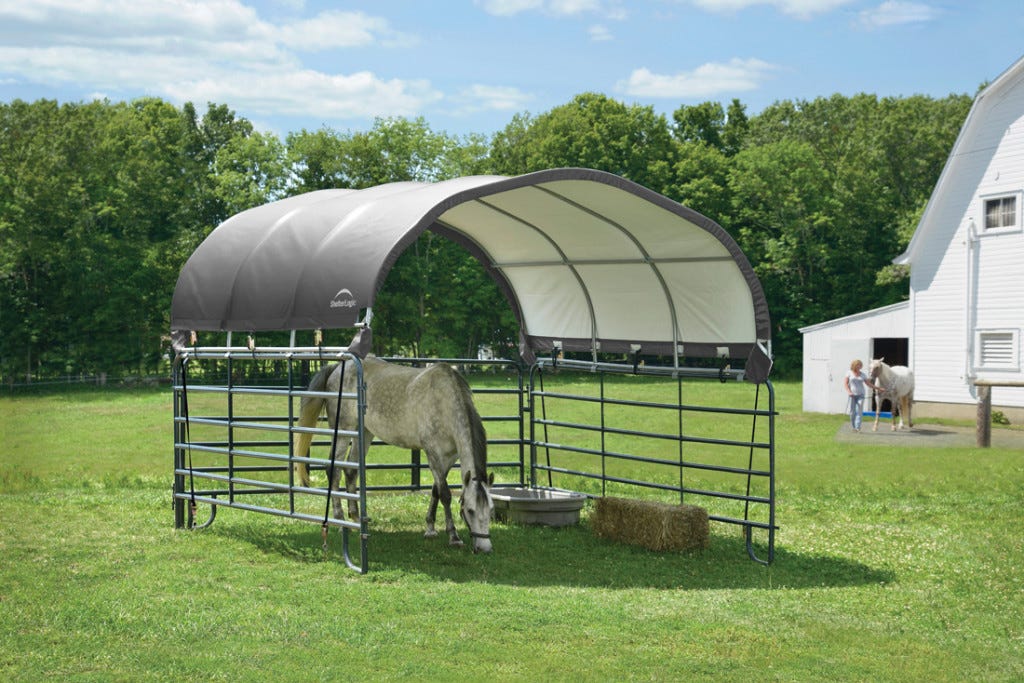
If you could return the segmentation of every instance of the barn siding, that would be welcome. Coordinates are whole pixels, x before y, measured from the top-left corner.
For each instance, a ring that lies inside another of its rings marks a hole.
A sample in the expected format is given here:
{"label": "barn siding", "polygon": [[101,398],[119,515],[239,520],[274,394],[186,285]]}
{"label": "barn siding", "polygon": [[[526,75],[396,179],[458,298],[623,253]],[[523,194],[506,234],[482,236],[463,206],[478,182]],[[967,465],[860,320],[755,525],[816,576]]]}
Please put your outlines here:
{"label": "barn siding", "polygon": [[[968,357],[976,329],[1018,329],[1018,345],[1024,323],[1024,278],[1020,277],[1024,256],[1024,231],[984,235],[984,199],[996,195],[1017,193],[1019,205],[1024,197],[1024,127],[1024,68],[1020,74],[981,102],[953,152],[942,184],[937,190],[927,217],[929,224],[918,227],[928,236],[914,253],[911,270],[911,291],[913,330],[910,353],[917,380],[916,399],[920,401],[969,404],[977,399],[967,378],[974,360]],[[973,321],[968,321],[968,225],[973,221],[979,233],[971,266],[974,282]],[[1024,407],[1024,390],[997,387],[993,392],[994,404],[1017,407]],[[1024,381],[1024,372],[978,372],[978,377]]]}

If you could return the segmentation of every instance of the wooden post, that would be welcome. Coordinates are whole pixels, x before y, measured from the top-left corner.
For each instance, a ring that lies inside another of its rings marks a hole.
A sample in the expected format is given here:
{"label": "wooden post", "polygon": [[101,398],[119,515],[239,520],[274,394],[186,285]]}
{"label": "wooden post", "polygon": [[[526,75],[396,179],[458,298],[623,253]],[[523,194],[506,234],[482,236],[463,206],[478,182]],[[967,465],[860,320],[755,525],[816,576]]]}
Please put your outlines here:
{"label": "wooden post", "polygon": [[993,386],[1014,387],[1024,387],[1024,381],[1018,380],[1004,380],[976,379],[972,382],[977,389],[978,395],[976,426],[977,446],[982,447],[991,447],[991,406],[992,402],[991,391]]}
{"label": "wooden post", "polygon": [[977,387],[978,398],[977,403],[976,426],[976,443],[978,447],[987,448],[991,446],[991,386],[984,384],[978,384]]}

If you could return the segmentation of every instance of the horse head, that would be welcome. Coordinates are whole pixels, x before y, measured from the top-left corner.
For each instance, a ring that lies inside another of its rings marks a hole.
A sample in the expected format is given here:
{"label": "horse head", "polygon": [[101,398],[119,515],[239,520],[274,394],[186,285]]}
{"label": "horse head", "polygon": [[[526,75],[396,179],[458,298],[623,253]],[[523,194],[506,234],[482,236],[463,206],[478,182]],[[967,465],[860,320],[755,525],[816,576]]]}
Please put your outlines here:
{"label": "horse head", "polygon": [[489,530],[493,509],[493,502],[488,488],[493,485],[493,473],[487,478],[476,476],[467,471],[463,476],[463,486],[460,500],[461,516],[469,529],[474,552],[490,553],[492,549]]}
{"label": "horse head", "polygon": [[884,362],[884,357],[877,359],[872,359],[870,364],[869,375],[872,380],[877,380],[882,373],[885,366]]}

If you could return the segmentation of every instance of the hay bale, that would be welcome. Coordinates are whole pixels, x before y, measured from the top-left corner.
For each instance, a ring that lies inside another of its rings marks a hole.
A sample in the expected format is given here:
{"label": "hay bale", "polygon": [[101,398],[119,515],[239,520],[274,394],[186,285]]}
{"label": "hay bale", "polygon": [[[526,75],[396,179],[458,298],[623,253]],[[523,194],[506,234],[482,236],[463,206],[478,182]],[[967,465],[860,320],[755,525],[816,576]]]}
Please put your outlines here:
{"label": "hay bale", "polygon": [[677,505],[648,501],[610,497],[596,498],[594,510],[590,517],[591,528],[600,537],[625,543],[642,546],[655,551],[696,549],[709,547],[709,523],[707,511],[701,507],[687,504]]}

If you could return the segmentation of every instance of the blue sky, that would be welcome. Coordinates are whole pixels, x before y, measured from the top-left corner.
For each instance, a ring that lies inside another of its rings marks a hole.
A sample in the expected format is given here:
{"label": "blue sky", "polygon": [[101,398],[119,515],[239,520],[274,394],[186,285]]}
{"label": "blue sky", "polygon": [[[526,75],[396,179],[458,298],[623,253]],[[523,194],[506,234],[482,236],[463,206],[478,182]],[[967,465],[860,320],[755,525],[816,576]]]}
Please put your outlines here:
{"label": "blue sky", "polygon": [[1018,0],[945,1],[941,0],[469,0],[334,2],[299,0],[0,0],[0,101],[50,99],[66,102],[106,98],[117,102],[151,94],[173,102],[224,103],[265,130],[281,134],[302,129],[365,130],[380,116],[423,117],[433,130],[457,134],[498,132],[519,112],[542,113],[588,90],[670,115],[679,105],[738,98],[752,115],[775,101],[864,92],[885,96],[971,94],[1024,55],[1024,5]]}

